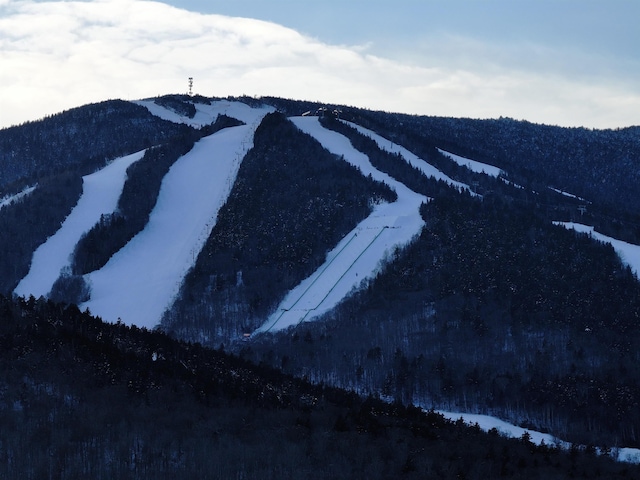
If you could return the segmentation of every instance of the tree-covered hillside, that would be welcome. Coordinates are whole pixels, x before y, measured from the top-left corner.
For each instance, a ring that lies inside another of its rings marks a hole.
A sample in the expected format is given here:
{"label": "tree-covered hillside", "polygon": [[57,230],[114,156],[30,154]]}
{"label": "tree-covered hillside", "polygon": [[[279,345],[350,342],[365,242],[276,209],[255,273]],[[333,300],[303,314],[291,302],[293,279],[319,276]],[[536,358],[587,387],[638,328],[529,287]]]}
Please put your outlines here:
{"label": "tree-covered hillside", "polygon": [[[579,221],[611,236],[640,244],[640,195],[637,190],[640,128],[608,130],[567,129],[507,119],[475,120],[405,115],[282,99],[233,98],[257,107],[267,102],[280,110],[263,118],[212,232],[160,327],[174,338],[224,348],[258,364],[321,383],[342,386],[394,400],[399,411],[412,402],[431,407],[488,413],[583,444],[640,447],[640,354],[640,282],[609,245],[554,225],[553,221]],[[397,477],[400,470],[449,479],[457,465],[472,478],[517,474],[522,443],[483,451],[488,468],[468,463],[460,449],[448,456],[443,448],[402,437],[390,412],[382,428],[362,427],[361,412],[327,409],[309,415],[303,401],[293,417],[278,398],[275,416],[262,421],[265,406],[248,403],[249,409],[201,393],[210,379],[189,365],[192,355],[222,355],[140,330],[99,324],[74,309],[42,300],[3,300],[1,314],[13,321],[1,338],[7,378],[0,385],[0,412],[9,432],[0,443],[0,464],[21,465],[35,479],[48,469],[68,472],[58,478],[96,477],[98,470],[64,470],[70,465],[99,463],[104,479],[153,464],[154,472],[180,472],[202,478],[198,465],[210,466],[224,478],[236,472],[204,460],[196,438],[207,437],[206,447],[247,466],[247,477],[267,472],[300,473],[303,455],[327,478],[346,468],[366,468],[331,446],[353,443],[379,453],[377,441],[397,442],[399,456],[383,455],[379,468],[365,469],[361,477]],[[27,272],[34,250],[58,229],[80,197],[83,177],[118,156],[148,148],[145,157],[131,166],[115,215],[105,216],[76,246],[71,270],[56,284],[52,297],[73,305],[87,293],[81,275],[98,269],[146,225],[166,172],[200,137],[238,122],[225,116],[199,130],[154,118],[146,108],[128,102],[108,101],[0,131],[0,198],[38,184],[30,194],[0,209],[0,294],[8,295]],[[395,193],[332,154],[285,117],[309,112],[327,114],[321,124],[342,134],[379,169],[431,200],[420,210],[426,226],[412,243],[380,260],[378,274],[324,318],[275,335],[244,336],[259,327],[289,291],[321,266],[328,252],[382,201],[394,201]],[[470,189],[462,191],[430,178],[338,119],[348,119],[403,146]],[[170,94],[155,101],[175,119],[212,118],[221,110],[207,99]],[[546,466],[575,476],[604,474],[601,466],[580,470],[573,459],[544,456],[521,460],[546,479]],[[140,336],[181,352],[168,371],[156,372],[158,351],[146,351],[130,338]],[[476,173],[450,160],[438,148],[499,167],[506,173],[498,177]],[[122,415],[100,416],[102,396],[115,404],[133,398]],[[284,450],[263,450],[261,444],[275,429],[283,434]],[[151,434],[135,419],[165,418],[163,404],[172,415]],[[98,417],[111,436],[105,437],[88,423],[80,428],[71,419]],[[209,416],[209,406],[224,406],[229,424]],[[18,456],[30,442],[36,442],[34,457]],[[270,397],[276,390],[252,390],[246,386],[244,392]],[[76,450],[50,449],[77,439]],[[60,387],[50,387],[47,378],[65,378]],[[423,449],[438,451],[437,460],[422,456]],[[326,464],[326,449],[336,455],[336,464]],[[277,457],[267,467],[252,458]],[[243,362],[227,359],[233,372]],[[71,385],[75,374],[89,382]],[[87,340],[87,328],[102,332]],[[330,424],[331,433],[313,427]],[[110,447],[119,435],[125,444]],[[179,432],[175,441],[164,429]],[[51,458],[67,459],[54,467]],[[105,457],[120,459],[106,466]]]}
{"label": "tree-covered hillside", "polygon": [[397,400],[448,409],[492,413],[517,423],[529,424],[575,441],[621,445],[638,445],[640,374],[635,346],[640,340],[640,283],[609,246],[541,220],[532,209],[514,206],[498,197],[478,199],[451,190],[434,198],[421,212],[427,225],[415,243],[396,253],[386,269],[364,290],[355,294],[326,318],[281,334],[260,338],[243,350],[247,358],[270,363],[298,375],[354,387],[364,392],[382,392]]}
{"label": "tree-covered hillside", "polygon": [[324,386],[312,385],[264,366],[256,366],[223,352],[173,340],[163,334],[117,324],[105,324],[78,309],[42,300],[10,300],[0,295],[0,476],[7,480],[134,478],[140,480],[183,478],[215,479],[220,478],[270,479],[285,478],[406,478],[479,479],[494,478],[535,479],[588,478],[619,479],[639,477],[639,467],[596,456],[593,449],[560,450],[551,445],[536,447],[525,438],[509,440],[459,423],[448,422],[438,415]]}
{"label": "tree-covered hillside", "polygon": [[[345,107],[341,113],[342,117],[374,130],[435,164],[448,174],[453,167],[452,162],[437,154],[435,149],[439,148],[504,169],[511,180],[534,191],[554,187],[578,196],[613,219],[630,216],[627,220],[639,227],[640,223],[637,213],[640,206],[640,195],[637,188],[639,178],[640,126],[614,130],[594,130],[582,128],[566,128],[536,124],[506,118],[483,120],[404,115],[369,111]],[[640,239],[640,235],[635,231],[636,240]]]}
{"label": "tree-covered hillside", "polygon": [[191,128],[162,120],[150,114],[147,109],[134,103],[118,100],[112,100],[76,108],[36,121],[0,130],[0,194],[18,192],[25,183],[32,185],[43,179],[61,172],[73,170],[79,173],[86,174],[104,165],[106,161],[135,152],[162,142]]}

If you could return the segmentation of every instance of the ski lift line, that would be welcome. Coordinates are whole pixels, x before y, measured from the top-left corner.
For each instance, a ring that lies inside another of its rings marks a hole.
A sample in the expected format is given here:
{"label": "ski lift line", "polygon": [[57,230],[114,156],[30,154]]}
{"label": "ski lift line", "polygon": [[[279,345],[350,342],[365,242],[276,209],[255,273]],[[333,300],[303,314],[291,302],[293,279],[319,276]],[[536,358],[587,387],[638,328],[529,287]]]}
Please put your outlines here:
{"label": "ski lift line", "polygon": [[[316,306],[306,310],[306,312],[296,325],[300,325],[306,319],[310,312],[318,309],[319,307],[333,291],[340,282],[346,275],[350,271],[353,266],[382,234],[387,227],[388,226],[383,226],[373,239],[369,243],[360,253],[356,259],[350,264],[336,281],[323,298],[318,302]],[[312,285],[310,285],[294,304],[288,309],[281,309],[280,315],[274,321],[265,332],[269,332],[280,320],[285,313],[293,309],[293,308],[302,298]],[[320,273],[313,283],[319,279],[321,275]],[[349,242],[354,239],[356,235],[354,235]],[[336,255],[332,261],[340,255]]]}
{"label": "ski lift line", "polygon": [[351,269],[353,266],[364,254],[372,245],[382,234],[388,227],[384,225],[380,231],[371,241],[361,252],[358,256],[349,266],[338,279],[324,297],[320,301],[316,306],[312,308],[307,310],[307,312],[298,323],[298,325],[304,321],[310,311],[319,309],[319,307],[326,299]]}
{"label": "ski lift line", "polygon": [[326,270],[340,255],[346,248],[357,236],[357,231],[351,237],[334,257],[328,262],[327,262],[322,270],[304,291],[299,296],[297,300],[289,308],[285,308],[281,309],[281,313],[278,317],[266,331],[267,332],[279,321],[284,313],[289,311],[294,308],[309,290],[313,286]]}

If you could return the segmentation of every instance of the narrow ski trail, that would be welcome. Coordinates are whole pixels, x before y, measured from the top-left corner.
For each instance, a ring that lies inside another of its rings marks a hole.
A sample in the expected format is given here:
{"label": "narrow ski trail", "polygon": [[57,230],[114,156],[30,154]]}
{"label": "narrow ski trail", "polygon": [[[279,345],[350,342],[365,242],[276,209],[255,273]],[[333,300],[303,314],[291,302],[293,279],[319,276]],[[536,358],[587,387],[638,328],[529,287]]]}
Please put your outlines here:
{"label": "narrow ski trail", "polygon": [[126,179],[126,171],[129,166],[143,157],[144,150],[127,156],[116,159],[100,170],[89,175],[83,177],[83,192],[76,205],[62,224],[60,229],[53,235],[34,252],[30,269],[27,275],[23,278],[14,291],[18,296],[27,296],[32,295],[37,298],[41,296],[47,296],[64,268],[70,265],[70,258],[79,239],[99,221],[101,215],[114,213]]}

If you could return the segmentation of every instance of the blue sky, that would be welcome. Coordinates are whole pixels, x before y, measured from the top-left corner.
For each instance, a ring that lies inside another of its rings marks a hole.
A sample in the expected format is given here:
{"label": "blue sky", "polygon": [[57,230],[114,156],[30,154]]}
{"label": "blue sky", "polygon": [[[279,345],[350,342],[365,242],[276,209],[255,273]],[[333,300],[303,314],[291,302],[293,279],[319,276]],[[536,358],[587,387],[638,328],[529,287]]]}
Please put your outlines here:
{"label": "blue sky", "polygon": [[547,124],[609,128],[640,125],[640,28],[640,0],[331,0],[167,0],[163,3],[139,0],[92,0],[86,1],[0,0],[0,126],[10,125],[92,101],[114,98],[134,99],[186,90],[187,77],[194,76],[196,92],[210,96],[241,95],[272,95],[345,104],[407,113],[482,118],[505,116]]}

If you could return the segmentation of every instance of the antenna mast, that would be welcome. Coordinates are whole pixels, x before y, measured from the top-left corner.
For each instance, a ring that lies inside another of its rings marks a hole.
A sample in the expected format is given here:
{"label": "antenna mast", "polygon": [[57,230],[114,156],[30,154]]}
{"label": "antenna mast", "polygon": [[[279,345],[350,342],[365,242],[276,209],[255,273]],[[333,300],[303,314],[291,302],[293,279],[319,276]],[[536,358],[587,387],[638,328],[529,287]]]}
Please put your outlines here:
{"label": "antenna mast", "polygon": [[189,77],[188,80],[189,89],[188,91],[188,95],[191,96],[193,95],[193,90],[192,92],[193,86],[193,77]]}

